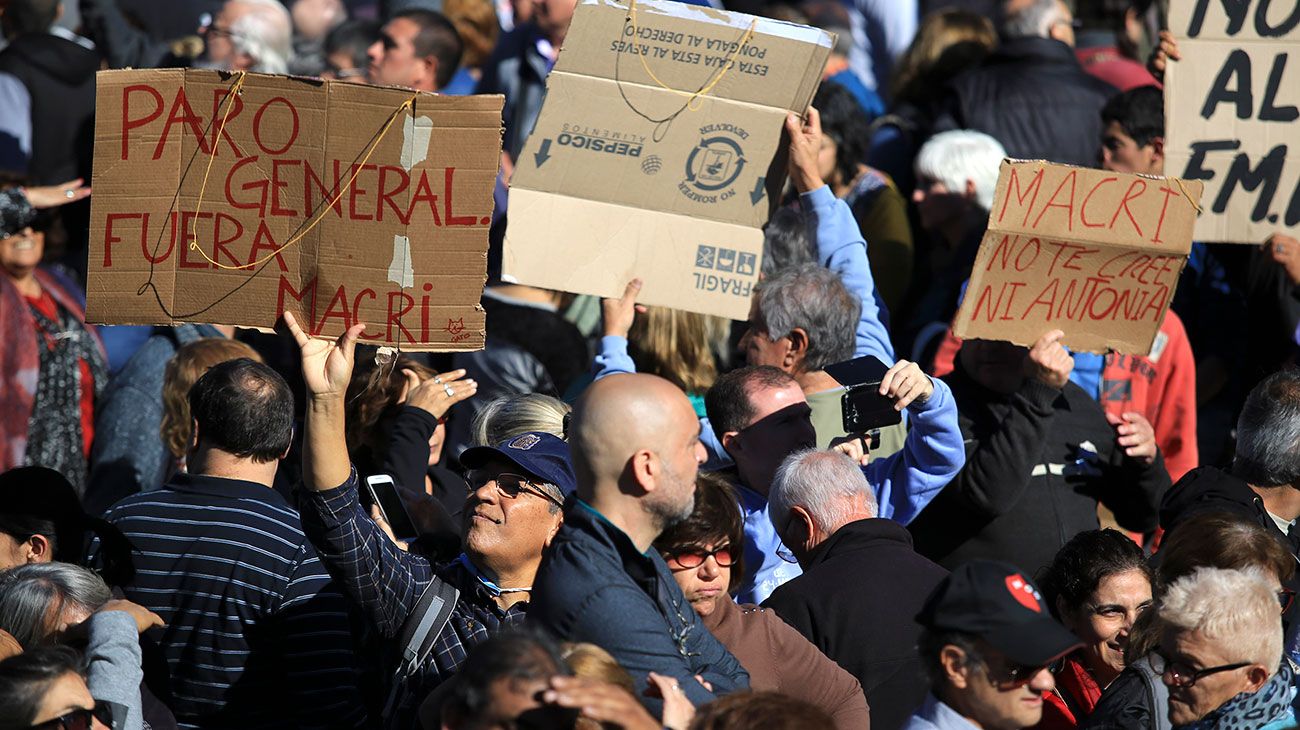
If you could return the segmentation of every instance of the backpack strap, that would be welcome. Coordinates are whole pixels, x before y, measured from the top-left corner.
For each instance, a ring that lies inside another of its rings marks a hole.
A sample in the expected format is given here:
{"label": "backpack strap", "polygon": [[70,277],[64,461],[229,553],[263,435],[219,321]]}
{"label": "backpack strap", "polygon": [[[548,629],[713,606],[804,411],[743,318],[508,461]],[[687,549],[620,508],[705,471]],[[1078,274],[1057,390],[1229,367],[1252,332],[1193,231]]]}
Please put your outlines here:
{"label": "backpack strap", "polygon": [[385,723],[390,720],[402,690],[421,665],[426,661],[438,637],[449,621],[459,598],[459,591],[449,582],[435,576],[423,592],[415,608],[405,621],[398,642],[401,654],[397,670],[393,679],[392,688],[383,712]]}

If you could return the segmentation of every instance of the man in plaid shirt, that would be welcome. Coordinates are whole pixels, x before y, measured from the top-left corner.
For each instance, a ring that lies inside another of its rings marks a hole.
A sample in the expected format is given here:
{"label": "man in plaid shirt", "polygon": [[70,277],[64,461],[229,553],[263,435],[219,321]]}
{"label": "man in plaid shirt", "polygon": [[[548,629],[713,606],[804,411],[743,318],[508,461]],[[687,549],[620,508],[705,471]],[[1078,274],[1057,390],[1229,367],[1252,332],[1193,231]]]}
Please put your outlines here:
{"label": "man in plaid shirt", "polygon": [[[466,523],[463,554],[445,566],[434,566],[425,557],[398,548],[364,512],[359,502],[356,472],[350,464],[344,436],[344,396],[351,375],[355,345],[362,326],[354,326],[335,343],[309,339],[288,312],[284,318],[301,349],[308,400],[305,421],[303,527],[327,568],[392,646],[425,590],[435,579],[451,583],[461,593],[448,622],[385,721],[387,728],[419,728],[416,709],[429,693],[456,672],[470,650],[500,628],[523,622],[542,551],[556,534],[563,519],[559,507],[576,486],[566,443],[547,433],[524,434],[496,447],[471,448],[460,459],[469,470],[470,491],[464,512]],[[455,400],[455,389],[472,387],[472,381],[446,381],[447,405]]]}

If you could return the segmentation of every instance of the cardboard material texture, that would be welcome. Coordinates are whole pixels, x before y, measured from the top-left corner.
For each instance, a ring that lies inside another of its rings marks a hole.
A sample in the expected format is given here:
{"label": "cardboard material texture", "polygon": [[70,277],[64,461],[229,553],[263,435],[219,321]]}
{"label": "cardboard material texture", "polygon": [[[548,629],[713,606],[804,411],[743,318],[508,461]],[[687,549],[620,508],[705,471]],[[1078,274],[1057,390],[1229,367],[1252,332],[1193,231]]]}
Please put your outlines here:
{"label": "cardboard material texture", "polygon": [[989,220],[953,330],[958,337],[1003,340],[1027,346],[1052,329],[1064,330],[1063,344],[1078,351],[1148,354],[1167,310],[1191,245],[1202,184],[1170,178],[1133,175],[1034,161],[1003,160]]}
{"label": "cardboard material texture", "polygon": [[484,346],[484,315],[478,304],[485,278],[487,238],[501,139],[499,96],[455,97],[311,79],[193,70],[104,71],[98,75],[94,188],[88,282],[88,319],[104,324],[165,324],[197,322],[271,328],[286,309],[315,337],[336,337],[357,321],[366,323],[365,341],[410,350],[475,350]]}
{"label": "cardboard material texture", "polygon": [[815,92],[834,37],[822,30],[664,0],[639,0],[629,5],[606,0],[581,0],[556,67],[549,77],[547,98],[512,178],[504,260],[506,280],[577,293],[617,297],[634,276],[644,279],[640,302],[741,319],[747,316],[752,286],[758,281],[764,226],[785,179],[785,153],[780,140],[787,112],[803,113]]}
{"label": "cardboard material texture", "polygon": [[1300,237],[1300,104],[1300,3],[1263,0],[1181,0],[1169,4],[1169,28],[1176,35],[1182,60],[1168,63],[1165,75],[1166,134],[1166,173],[1206,183],[1205,210],[1196,227],[1197,241],[1259,244],[1276,230]]}

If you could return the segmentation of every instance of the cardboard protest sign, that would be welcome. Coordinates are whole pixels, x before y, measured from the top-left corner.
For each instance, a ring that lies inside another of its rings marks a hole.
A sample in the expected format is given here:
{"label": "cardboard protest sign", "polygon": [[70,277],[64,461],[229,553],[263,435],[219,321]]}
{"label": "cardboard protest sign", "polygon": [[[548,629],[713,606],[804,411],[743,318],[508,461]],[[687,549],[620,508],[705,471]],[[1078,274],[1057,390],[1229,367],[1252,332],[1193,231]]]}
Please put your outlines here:
{"label": "cardboard protest sign", "polygon": [[1166,158],[1165,173],[1206,183],[1205,210],[1196,227],[1196,240],[1258,244],[1277,230],[1300,236],[1300,90],[1300,2],[1259,0],[1180,0],[1169,5],[1169,26],[1177,38],[1182,60],[1168,63],[1165,74]]}
{"label": "cardboard protest sign", "polygon": [[88,282],[88,319],[105,324],[162,324],[198,322],[268,328],[288,309],[314,337],[335,337],[357,321],[366,323],[366,341],[411,350],[474,350],[484,345],[484,315],[478,304],[484,282],[493,185],[499,161],[501,96],[446,97],[397,89],[308,79],[196,70],[103,71],[98,75],[94,188]]}
{"label": "cardboard protest sign", "polygon": [[578,6],[560,58],[548,81],[547,99],[513,174],[503,272],[517,282],[578,293],[617,296],[634,276],[645,280],[639,302],[743,319],[748,313],[751,287],[757,282],[765,224],[785,178],[782,128],[788,111],[804,112],[816,89],[834,37],[822,30],[664,0],[637,0],[627,5],[608,0],[582,0]]}
{"label": "cardboard protest sign", "polygon": [[1162,322],[1191,246],[1201,183],[1168,178],[1125,174],[1035,161],[1003,160],[990,217],[954,327],[958,337],[1003,340],[1028,346],[1053,328],[1065,331],[1064,344],[1075,350],[1147,355]]}

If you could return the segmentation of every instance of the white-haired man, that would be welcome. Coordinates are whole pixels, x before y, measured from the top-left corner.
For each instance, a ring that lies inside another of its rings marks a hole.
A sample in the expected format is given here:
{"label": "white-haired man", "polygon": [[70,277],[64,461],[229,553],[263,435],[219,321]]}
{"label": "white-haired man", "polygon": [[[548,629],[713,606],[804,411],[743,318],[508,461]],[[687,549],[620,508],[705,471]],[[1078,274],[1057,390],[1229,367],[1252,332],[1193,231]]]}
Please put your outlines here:
{"label": "white-haired man", "polygon": [[1169,687],[1169,719],[1174,727],[1237,728],[1295,728],[1296,716],[1292,704],[1294,673],[1282,654],[1283,636],[1278,607],[1277,581],[1255,570],[1237,571],[1203,567],[1171,584],[1162,598],[1158,616],[1161,633],[1160,654],[1164,661],[1163,682]]}
{"label": "white-haired man", "polygon": [[932,283],[922,292],[910,319],[913,329],[902,333],[902,342],[913,342],[909,358],[919,362],[930,362],[930,355],[952,321],[957,309],[964,283],[969,276],[984,232],[997,183],[1000,163],[1008,155],[1002,145],[988,134],[970,130],[954,130],[934,135],[919,149],[914,165],[917,183],[912,195],[921,227],[932,237],[929,267]]}
{"label": "white-haired man", "polygon": [[921,665],[914,649],[920,631],[912,619],[946,571],[912,551],[908,530],[896,521],[879,518],[873,489],[858,464],[843,453],[809,449],[792,453],[778,469],[769,494],[769,516],[777,534],[795,555],[805,573],[775,590],[765,604],[860,681],[867,698],[874,727],[899,727],[927,693]]}
{"label": "white-haired man", "polygon": [[288,9],[278,0],[227,0],[215,18],[201,29],[206,41],[205,58],[202,65],[223,70],[278,74],[287,73],[292,55],[292,22]]}

